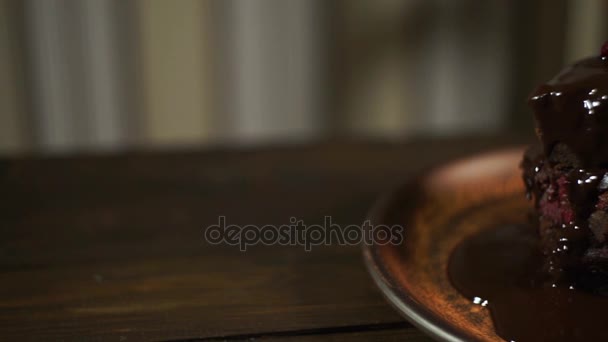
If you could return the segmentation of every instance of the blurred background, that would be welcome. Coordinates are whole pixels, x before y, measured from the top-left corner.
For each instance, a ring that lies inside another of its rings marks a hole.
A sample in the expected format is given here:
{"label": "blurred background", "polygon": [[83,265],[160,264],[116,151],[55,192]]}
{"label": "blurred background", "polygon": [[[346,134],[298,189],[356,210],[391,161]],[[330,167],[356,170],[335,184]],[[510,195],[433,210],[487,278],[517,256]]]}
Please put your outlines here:
{"label": "blurred background", "polygon": [[62,153],[232,145],[283,144],[346,137],[371,137],[384,139],[479,134],[532,134],[532,120],[524,102],[535,85],[555,74],[566,63],[587,55],[597,54],[608,33],[606,1],[588,0],[482,1],[460,0],[141,0],[0,0],[0,155]]}

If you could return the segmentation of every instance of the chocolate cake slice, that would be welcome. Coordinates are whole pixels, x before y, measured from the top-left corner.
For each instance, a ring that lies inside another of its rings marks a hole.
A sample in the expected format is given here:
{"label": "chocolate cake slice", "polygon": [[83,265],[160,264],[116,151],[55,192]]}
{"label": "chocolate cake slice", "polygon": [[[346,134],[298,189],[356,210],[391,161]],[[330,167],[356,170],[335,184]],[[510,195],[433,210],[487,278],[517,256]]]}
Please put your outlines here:
{"label": "chocolate cake slice", "polygon": [[536,131],[540,144],[532,147],[525,153],[522,165],[528,196],[534,200],[542,251],[546,258],[546,271],[556,279],[562,279],[571,283],[589,280],[608,279],[608,45],[604,44],[601,55],[584,59],[566,68],[555,77],[535,90],[528,102],[534,112]]}

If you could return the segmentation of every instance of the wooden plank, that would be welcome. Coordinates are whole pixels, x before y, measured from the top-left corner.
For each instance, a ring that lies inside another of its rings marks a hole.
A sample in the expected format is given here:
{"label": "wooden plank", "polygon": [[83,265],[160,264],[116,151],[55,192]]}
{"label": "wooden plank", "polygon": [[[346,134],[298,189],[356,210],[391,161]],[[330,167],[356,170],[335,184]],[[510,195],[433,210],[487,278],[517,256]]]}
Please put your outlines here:
{"label": "wooden plank", "polygon": [[409,326],[404,322],[399,323],[363,326],[353,326],[341,329],[339,328],[320,329],[312,331],[294,331],[283,333],[276,333],[256,335],[228,336],[217,338],[202,339],[198,341],[267,341],[271,342],[278,341],[290,342],[303,341],[303,342],[312,341],[396,341],[425,342],[434,341],[433,339],[413,327]]}
{"label": "wooden plank", "polygon": [[0,161],[0,225],[3,238],[0,242],[0,331],[6,339],[86,340],[173,340],[364,325],[401,321],[396,312],[383,300],[365,272],[358,247],[322,246],[307,252],[300,246],[255,246],[243,252],[232,246],[207,244],[203,238],[204,228],[217,222],[218,216],[225,215],[229,224],[286,224],[291,216],[303,219],[306,224],[321,223],[325,215],[331,215],[335,224],[359,224],[379,191],[388,189],[433,163],[500,144],[498,140],[450,140],[442,142],[422,142],[403,145],[344,143],[244,151],[189,152],[156,154],[143,153],[104,157],[83,156],[75,158],[11,160]]}
{"label": "wooden plank", "polygon": [[392,329],[372,331],[363,331],[347,333],[326,334],[320,335],[312,335],[288,337],[275,339],[267,339],[271,341],[300,342],[317,341],[349,341],[353,342],[364,341],[393,341],[424,342],[429,342],[436,341],[431,338],[420,331],[412,328],[404,328],[400,329]]}

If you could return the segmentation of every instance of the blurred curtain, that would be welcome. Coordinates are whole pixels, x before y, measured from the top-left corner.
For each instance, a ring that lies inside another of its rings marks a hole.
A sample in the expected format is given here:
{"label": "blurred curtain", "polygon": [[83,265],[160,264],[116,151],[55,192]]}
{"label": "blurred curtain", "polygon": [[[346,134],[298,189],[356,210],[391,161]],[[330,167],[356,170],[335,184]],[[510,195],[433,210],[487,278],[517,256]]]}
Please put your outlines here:
{"label": "blurred curtain", "polygon": [[341,0],[336,2],[334,10],[339,21],[335,25],[337,41],[334,57],[339,72],[337,84],[341,87],[336,111],[344,116],[338,118],[337,127],[362,134],[398,136],[406,134],[454,134],[484,130],[495,131],[502,127],[505,120],[505,103],[509,100],[506,92],[509,61],[508,46],[510,23],[510,5],[505,2],[496,2],[433,0],[392,1]]}
{"label": "blurred curtain", "polygon": [[17,3],[0,0],[0,153],[13,153],[25,151],[29,146],[28,142],[30,137],[26,133],[28,125],[26,103],[25,76],[23,72],[25,68],[22,41],[23,34],[20,16],[21,11]]}
{"label": "blurred curtain", "polygon": [[133,80],[124,78],[134,67],[126,62],[131,60],[128,39],[129,30],[123,21],[129,20],[128,3],[116,0],[108,1],[85,0],[81,1],[59,0],[27,0],[25,4],[26,46],[28,54],[30,91],[32,109],[33,127],[39,148],[55,151],[69,150],[77,148],[111,148],[121,146],[128,142],[129,128],[126,121],[132,112],[131,101],[134,97],[132,90]]}
{"label": "blurred curtain", "polygon": [[142,111],[141,121],[142,139],[145,143],[154,145],[203,143],[208,142],[214,133],[213,116],[216,112],[212,102],[214,89],[210,75],[210,69],[214,64],[210,41],[211,2],[206,1],[188,0],[175,2],[162,0],[138,0],[136,6],[137,25],[133,28],[139,33],[139,41],[141,69]]}
{"label": "blurred curtain", "polygon": [[227,35],[218,39],[228,39],[227,50],[222,54],[227,57],[223,67],[228,77],[225,99],[227,99],[225,111],[233,115],[229,132],[234,140],[242,142],[277,140],[299,140],[319,136],[324,130],[323,116],[327,114],[323,108],[322,97],[324,78],[322,42],[324,23],[321,18],[322,0],[259,0],[253,1],[229,0],[222,7],[229,17],[221,31]]}
{"label": "blurred curtain", "polygon": [[511,129],[529,130],[530,122],[524,100],[533,86],[556,72],[564,63],[595,52],[605,39],[606,25],[600,16],[607,9],[604,0],[541,0],[508,3],[496,2],[432,0],[428,1],[364,0],[132,0],[0,0],[0,153],[122,149],[134,147],[229,143],[289,142],[339,135],[399,138],[419,134],[440,135]]}

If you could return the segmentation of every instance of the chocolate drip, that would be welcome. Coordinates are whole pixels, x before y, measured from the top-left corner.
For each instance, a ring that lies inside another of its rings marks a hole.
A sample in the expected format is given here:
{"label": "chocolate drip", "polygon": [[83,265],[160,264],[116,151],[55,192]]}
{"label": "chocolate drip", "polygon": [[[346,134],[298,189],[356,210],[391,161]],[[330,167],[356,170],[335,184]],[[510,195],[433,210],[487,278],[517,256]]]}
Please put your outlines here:
{"label": "chocolate drip", "polygon": [[565,144],[579,159],[583,168],[608,167],[608,57],[592,57],[580,61],[567,68],[547,83],[538,87],[529,99],[529,103],[535,114],[538,135],[543,145],[545,155],[550,155],[553,148],[559,143]]}
{"label": "chocolate drip", "polygon": [[582,169],[572,171],[568,176],[569,186],[569,198],[574,210],[577,214],[577,220],[586,220],[592,212],[596,204],[600,189],[600,184],[604,177],[606,170],[597,170],[589,171]]}

